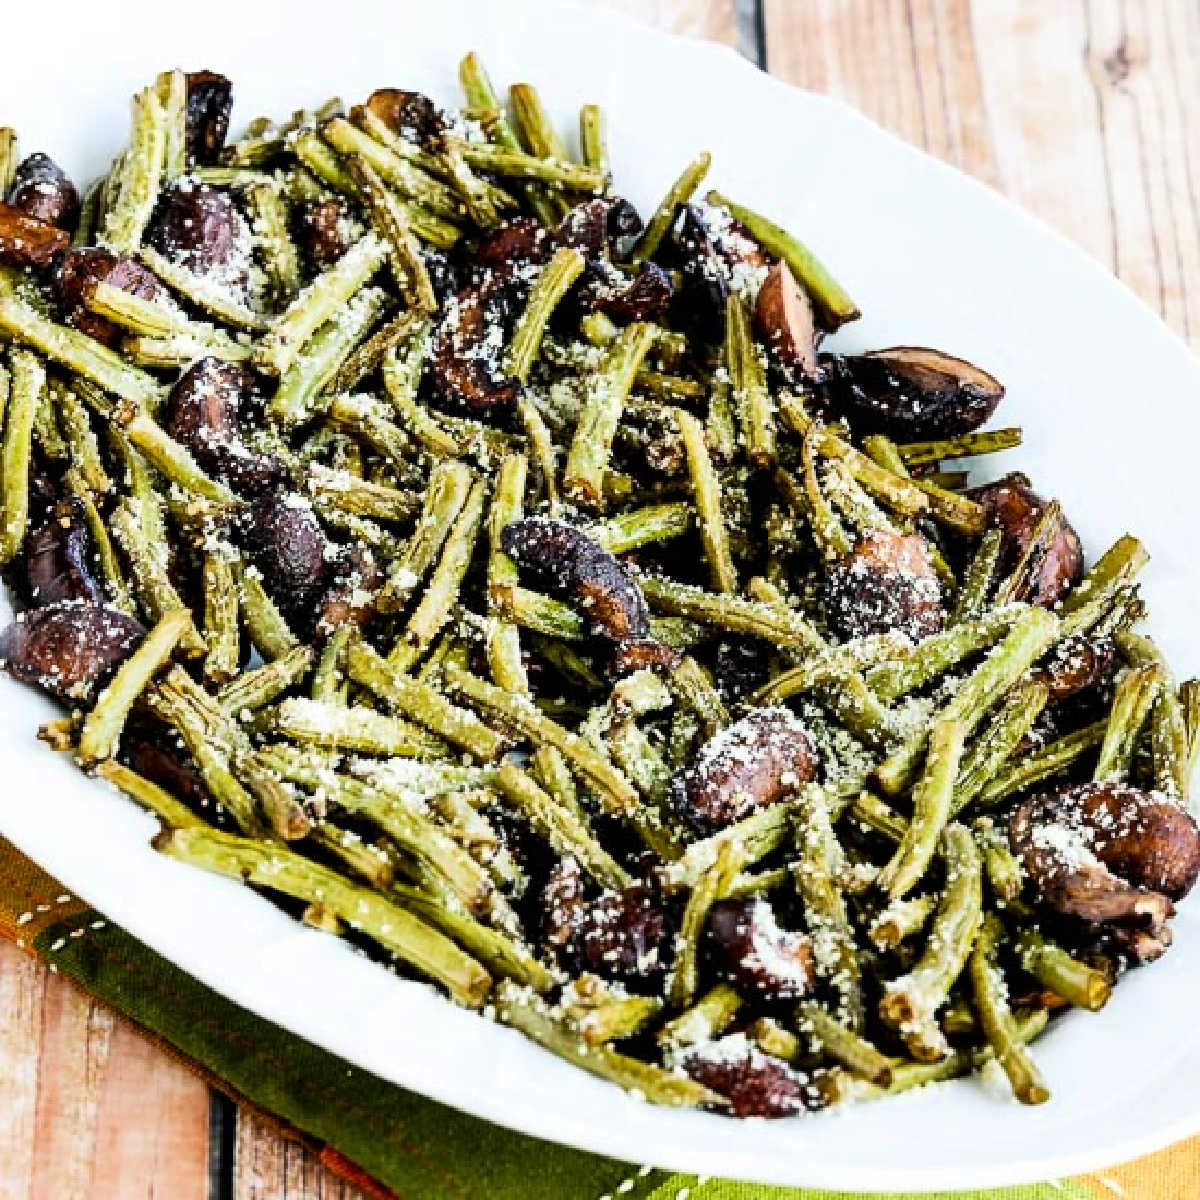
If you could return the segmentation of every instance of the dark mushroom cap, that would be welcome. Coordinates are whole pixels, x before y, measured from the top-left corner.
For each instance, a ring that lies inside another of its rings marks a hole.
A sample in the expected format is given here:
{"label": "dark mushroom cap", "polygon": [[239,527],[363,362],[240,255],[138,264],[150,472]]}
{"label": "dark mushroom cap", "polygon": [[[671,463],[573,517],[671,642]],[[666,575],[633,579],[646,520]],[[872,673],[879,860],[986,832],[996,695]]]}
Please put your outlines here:
{"label": "dark mushroom cap", "polygon": [[169,434],[189,449],[204,469],[225,480],[237,491],[252,494],[274,487],[283,479],[283,465],[274,456],[250,451],[240,439],[239,416],[243,403],[256,396],[257,383],[251,371],[243,364],[226,362],[212,357],[199,360],[183,374],[171,392],[166,405],[165,425]]}
{"label": "dark mushroom cap", "polygon": [[645,263],[632,278],[606,263],[592,261],[584,272],[579,289],[579,306],[585,312],[600,312],[619,324],[657,319],[663,315],[671,304],[674,292],[670,277],[663,268],[654,263]]}
{"label": "dark mushroom cap", "polygon": [[184,181],[164,191],[146,233],[146,241],[164,256],[195,274],[214,280],[237,294],[245,295],[249,285],[250,244],[248,228],[228,190]]}
{"label": "dark mushroom cap", "polygon": [[607,260],[611,257],[609,239],[609,215],[616,202],[605,198],[594,198],[577,205],[568,211],[555,229],[553,238],[558,245],[575,249],[587,258]]}
{"label": "dark mushroom cap", "polygon": [[726,306],[730,292],[723,265],[710,231],[697,205],[684,204],[672,225],[665,252],[666,259],[678,266],[680,282],[671,306],[671,316],[677,326],[702,342],[719,343],[724,335]]}
{"label": "dark mushroom cap", "polygon": [[264,493],[249,506],[240,523],[241,538],[253,566],[261,572],[265,588],[288,619],[303,630],[311,630],[317,618],[316,601],[329,583],[335,553],[309,503],[297,494],[275,489]]}
{"label": "dark mushroom cap", "polygon": [[423,93],[393,88],[382,88],[372,93],[364,107],[392,132],[429,150],[438,150],[448,125],[448,119],[444,111],[429,97]]}
{"label": "dark mushroom cap", "polygon": [[897,631],[917,640],[941,629],[945,619],[942,588],[934,569],[924,537],[916,533],[904,535],[878,529],[862,536],[849,555],[830,565],[822,584],[822,595],[828,624],[843,638],[854,638]]}
{"label": "dark mushroom cap", "polygon": [[227,135],[232,102],[232,82],[223,75],[207,70],[187,73],[186,138],[188,160],[195,165],[212,165],[218,161]]}
{"label": "dark mushroom cap", "polygon": [[365,626],[375,613],[378,594],[384,582],[384,576],[369,548],[362,545],[351,545],[342,548],[334,568],[337,577],[320,600],[316,628],[318,637],[325,637],[343,625]]}
{"label": "dark mushroom cap", "polygon": [[336,197],[307,203],[299,207],[295,218],[293,234],[298,247],[315,269],[322,270],[336,263],[349,249],[349,241],[345,231],[344,219],[346,212],[343,202]]}
{"label": "dark mushroom cap", "polygon": [[786,262],[781,260],[771,267],[758,293],[755,305],[754,319],[758,335],[784,366],[806,380],[815,380],[819,374],[817,347],[818,335],[812,305],[807,295],[797,282]]}
{"label": "dark mushroom cap", "polygon": [[1066,639],[1057,645],[1042,667],[1034,672],[1034,677],[1048,686],[1048,704],[1056,705],[1098,686],[1111,678],[1116,664],[1116,646],[1112,638],[1076,636]]}
{"label": "dark mushroom cap", "polygon": [[86,601],[102,605],[106,599],[103,586],[95,576],[91,560],[93,546],[81,502],[72,497],[55,505],[44,524],[28,536],[23,550],[26,584],[29,597],[35,605],[41,606],[65,600]]}
{"label": "dark mushroom cap", "polygon": [[446,403],[478,412],[512,407],[522,390],[519,381],[504,372],[503,355],[515,318],[514,296],[500,275],[491,275],[482,282],[460,290],[447,306],[432,338],[429,375],[435,394]]}
{"label": "dark mushroom cap", "polygon": [[1011,844],[1041,901],[1058,912],[1095,922],[1124,921],[1156,930],[1173,912],[1172,902],[1188,894],[1200,873],[1200,829],[1188,811],[1170,797],[1111,782],[1083,784],[1026,799],[1012,812],[1009,830]]}
{"label": "dark mushroom cap", "polygon": [[[1028,547],[1047,502],[1030,487],[1028,478],[1019,473],[1012,473],[993,483],[971,491],[967,494],[984,507],[990,524],[1000,530],[1004,537],[1001,570],[1011,570]],[[1065,517],[1060,515],[1057,530],[1041,563],[1035,572],[1029,594],[1015,597],[1045,607],[1052,607],[1083,577],[1083,552],[1078,534]]]}
{"label": "dark mushroom cap", "polygon": [[15,206],[0,203],[0,262],[13,266],[43,269],[51,265],[57,256],[63,253],[70,244],[70,237],[65,231],[50,223],[31,217]]}
{"label": "dark mushroom cap", "polygon": [[828,394],[835,408],[849,419],[858,433],[880,433],[906,440],[957,436],[980,427],[994,412],[1004,394],[1004,387],[986,372],[968,362],[933,349],[921,347],[895,347],[842,358],[833,367]]}
{"label": "dark mushroom cap", "polygon": [[606,979],[637,985],[653,984],[661,981],[672,960],[674,931],[659,890],[651,880],[634,882],[620,891],[606,891],[582,911],[571,915],[565,927],[567,935],[563,941],[561,927],[559,934],[565,960],[576,970],[589,972]]}
{"label": "dark mushroom cap", "polygon": [[812,740],[802,723],[785,707],[760,708],[722,730],[701,747],[693,762],[673,776],[670,792],[674,805],[684,820],[704,837],[744,818],[757,809],[777,803],[816,776],[818,763]]}
{"label": "dark mushroom cap", "polygon": [[106,319],[91,312],[85,306],[85,302],[98,282],[103,282],[144,300],[157,300],[165,291],[156,276],[134,259],[115,255],[99,247],[71,248],[58,262],[53,278],[53,289],[62,320],[106,345],[114,345],[124,332]]}
{"label": "dark mushroom cap", "polygon": [[620,260],[626,258],[645,228],[638,211],[631,202],[621,197],[617,197],[610,200],[607,216],[607,230],[611,255]]}
{"label": "dark mushroom cap", "polygon": [[77,189],[65,172],[44,153],[36,153],[29,156],[17,166],[6,202],[31,218],[68,231],[74,228],[80,214],[80,201]]}
{"label": "dark mushroom cap", "polygon": [[707,939],[715,965],[737,987],[753,994],[776,999],[796,999],[810,992],[815,982],[815,963],[811,939],[803,933],[782,930],[778,925],[771,905],[762,898],[720,901],[711,909],[707,929]]}
{"label": "dark mushroom cap", "polygon": [[11,675],[23,682],[35,684],[60,699],[90,702],[109,677],[141,641],[145,631],[139,622],[117,610],[85,601],[61,601],[23,613],[0,634],[0,658]]}
{"label": "dark mushroom cap", "polygon": [[780,1059],[767,1055],[747,1041],[744,1035],[736,1034],[697,1046],[678,1056],[675,1064],[691,1078],[728,1100],[730,1113],[736,1117],[785,1118],[822,1105],[818,1093],[795,1071]]}

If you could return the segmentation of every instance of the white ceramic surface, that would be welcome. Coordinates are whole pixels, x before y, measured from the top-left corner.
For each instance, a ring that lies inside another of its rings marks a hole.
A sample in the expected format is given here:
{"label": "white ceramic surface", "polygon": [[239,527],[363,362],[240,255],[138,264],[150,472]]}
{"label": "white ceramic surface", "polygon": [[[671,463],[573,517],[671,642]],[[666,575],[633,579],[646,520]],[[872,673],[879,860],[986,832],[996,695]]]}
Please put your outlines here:
{"label": "white ceramic surface", "polygon": [[[940,345],[994,371],[1010,389],[1000,418],[1024,425],[1028,442],[1014,460],[1060,497],[1093,552],[1129,527],[1144,538],[1155,556],[1146,578],[1155,627],[1180,672],[1200,673],[1200,579],[1192,521],[1200,508],[1200,474],[1195,470],[1197,363],[1151,312],[1082,253],[987,189],[900,142],[843,105],[775,83],[724,49],[667,37],[594,10],[550,3],[390,2],[207,0],[196,18],[184,7],[139,0],[119,5],[66,4],[55,8],[53,52],[8,53],[0,80],[0,120],[19,126],[27,149],[46,148],[81,178],[100,171],[124,138],[125,97],[162,66],[213,67],[234,77],[239,95],[234,127],[259,112],[283,113],[336,92],[353,98],[392,82],[456,102],[455,61],[466,48],[479,48],[498,82],[533,79],[567,130],[581,101],[599,101],[609,112],[617,182],[645,211],[698,147],[714,151],[713,183],[794,227],[832,267],[868,315],[837,340],[849,348],[902,342]],[[33,692],[0,679],[0,830],[82,896],[204,982],[274,1021],[391,1080],[504,1125],[622,1158],[714,1175],[860,1191],[984,1187],[1079,1172],[1149,1151],[1200,1128],[1200,911],[1186,903],[1176,923],[1176,947],[1161,963],[1126,980],[1101,1016],[1070,1014],[1037,1049],[1055,1098],[1040,1110],[1024,1110],[977,1082],[963,1082],[834,1115],[765,1124],[650,1108],[552,1058],[517,1035],[455,1008],[425,987],[398,981],[333,940],[295,924],[244,888],[157,857],[147,846],[154,822],[35,742],[32,731],[53,710]],[[6,47],[45,46],[45,10],[19,4],[4,15]]]}

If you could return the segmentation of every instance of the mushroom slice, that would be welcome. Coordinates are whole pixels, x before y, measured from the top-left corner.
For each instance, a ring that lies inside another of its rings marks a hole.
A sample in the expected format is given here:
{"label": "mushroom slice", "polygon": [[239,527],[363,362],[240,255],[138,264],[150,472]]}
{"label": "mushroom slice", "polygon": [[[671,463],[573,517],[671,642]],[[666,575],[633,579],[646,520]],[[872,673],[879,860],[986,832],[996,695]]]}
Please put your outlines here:
{"label": "mushroom slice", "polygon": [[69,247],[70,239],[67,233],[53,224],[29,216],[15,206],[0,203],[0,262],[14,266],[41,269],[48,267]]}
{"label": "mushroom slice", "polygon": [[1126,922],[1156,934],[1174,911],[1173,902],[1188,894],[1200,873],[1200,829],[1187,811],[1172,799],[1123,784],[1093,782],[1026,799],[1012,812],[1009,830],[1012,847],[1041,900],[1058,912],[1092,922]]}
{"label": "mushroom slice", "polygon": [[114,345],[124,335],[120,327],[87,309],[86,300],[98,283],[103,282],[144,300],[155,301],[166,294],[163,286],[151,272],[134,259],[115,255],[99,247],[71,248],[59,261],[53,276],[53,287],[60,314],[64,320],[86,334],[107,345]]}
{"label": "mushroom slice", "polygon": [[[554,935],[562,946],[562,952],[575,968],[612,980],[645,985],[661,981],[670,963],[673,952],[674,930],[669,920],[661,894],[652,881],[636,881],[620,891],[606,891],[581,911],[576,909]],[[572,903],[573,907],[579,904],[577,897]]]}
{"label": "mushroom slice", "polygon": [[34,603],[40,606],[67,600],[86,601],[102,605],[106,599],[103,586],[95,577],[90,560],[93,549],[81,502],[75,497],[55,504],[45,524],[31,534],[24,548],[24,562],[28,593]]}
{"label": "mushroom slice", "polygon": [[64,230],[73,229],[79,217],[80,201],[77,189],[65,172],[44,153],[36,153],[29,156],[17,166],[7,198],[8,204],[35,220],[41,221]]}
{"label": "mushroom slice", "polygon": [[806,934],[782,930],[778,925],[771,904],[760,898],[721,901],[713,906],[708,919],[708,936],[714,958],[727,978],[743,991],[772,999],[796,999],[810,992],[815,983],[815,961],[812,941]]}
{"label": "mushroom slice", "polygon": [[945,620],[942,588],[932,564],[926,540],[917,532],[905,535],[877,529],[863,536],[850,553],[831,565],[823,582],[823,598],[827,622],[843,637],[849,639],[896,631],[918,640],[941,629]]}
{"label": "mushroom slice", "polygon": [[394,133],[429,150],[438,150],[448,125],[448,119],[444,111],[425,94],[396,88],[382,88],[372,93],[364,107]]}
{"label": "mushroom slice", "polygon": [[751,1044],[743,1034],[733,1034],[689,1049],[675,1058],[675,1065],[690,1077],[729,1101],[729,1112],[736,1117],[782,1118],[826,1106],[820,1092],[782,1060],[768,1055]]}
{"label": "mushroom slice", "polygon": [[185,180],[165,192],[146,232],[146,241],[167,258],[199,276],[210,279],[239,296],[247,295],[250,275],[251,247],[249,230],[229,191]]}
{"label": "mushroom slice", "polygon": [[[999,529],[1004,537],[1001,569],[1010,571],[1024,555],[1037,529],[1047,502],[1031,488],[1029,478],[1015,471],[994,483],[971,491],[968,495],[984,507],[991,525]],[[1083,553],[1079,536],[1067,519],[1060,512],[1054,529],[1050,531],[1040,563],[1035,565],[1024,592],[1012,597],[1051,609],[1083,576]]]}
{"label": "mushroom slice", "polygon": [[978,428],[992,415],[1004,394],[1004,388],[993,376],[968,362],[931,348],[900,346],[842,358],[836,363],[829,395],[835,406],[849,418],[858,433],[881,433],[907,440],[957,436]]}
{"label": "mushroom slice", "polygon": [[1056,705],[1083,692],[1096,687],[1110,678],[1116,663],[1116,645],[1110,637],[1092,638],[1077,636],[1066,639],[1057,646],[1044,665],[1034,673],[1035,678],[1047,685],[1049,705]]}
{"label": "mushroom slice", "polygon": [[326,637],[342,625],[365,626],[376,611],[375,602],[384,581],[383,574],[369,548],[358,545],[345,546],[336,565],[338,577],[320,600],[316,629],[319,637]]}
{"label": "mushroom slice", "polygon": [[218,161],[227,135],[232,102],[232,83],[226,76],[207,70],[187,73],[186,140],[189,160],[196,165],[212,165]]}
{"label": "mushroom slice", "polygon": [[346,212],[343,202],[336,197],[308,203],[299,208],[294,223],[294,235],[298,246],[315,268],[321,270],[333,265],[345,254],[349,247],[345,221]]}
{"label": "mushroom slice", "polygon": [[759,291],[755,305],[754,318],[759,337],[775,354],[784,366],[796,372],[805,380],[815,380],[819,374],[817,348],[818,333],[810,300],[795,279],[786,262],[780,260],[769,271]]}
{"label": "mushroom slice", "polygon": [[27,611],[0,633],[0,658],[14,678],[37,685],[64,701],[90,702],[103,684],[139,643],[145,632],[139,622],[117,610],[85,601],[66,600]]}
{"label": "mushroom slice", "polygon": [[758,709],[717,733],[701,748],[694,761],[673,776],[670,792],[678,813],[704,837],[748,816],[755,810],[780,802],[802,785],[815,779],[818,764],[815,749],[805,726],[786,708],[780,706]]}
{"label": "mushroom slice", "polygon": [[435,392],[449,403],[477,412],[513,406],[521,392],[520,382],[503,371],[502,358],[513,318],[513,306],[504,279],[494,274],[481,283],[460,290],[447,307],[432,339],[429,372]]}

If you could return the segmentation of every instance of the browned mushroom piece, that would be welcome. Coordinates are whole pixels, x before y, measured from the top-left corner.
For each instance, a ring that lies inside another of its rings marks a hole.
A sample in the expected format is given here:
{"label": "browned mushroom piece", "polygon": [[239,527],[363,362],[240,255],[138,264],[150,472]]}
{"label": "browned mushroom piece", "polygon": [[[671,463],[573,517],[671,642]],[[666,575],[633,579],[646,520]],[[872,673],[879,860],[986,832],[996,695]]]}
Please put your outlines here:
{"label": "browned mushroom piece", "polygon": [[342,201],[336,197],[302,204],[298,207],[293,224],[293,235],[299,249],[314,269],[323,270],[337,262],[348,251],[350,243],[346,230],[346,211]]}
{"label": "browned mushroom piece", "polygon": [[590,263],[582,278],[579,296],[581,308],[586,312],[601,312],[617,323],[655,320],[665,313],[673,298],[674,288],[667,272],[655,263],[645,263],[632,279],[608,263]]}
{"label": "browned mushroom piece", "polygon": [[186,139],[188,158],[192,164],[204,166],[215,164],[218,160],[225,143],[232,104],[232,82],[224,75],[207,70],[187,73]]}
{"label": "browned mushroom piece", "polygon": [[783,366],[809,382],[819,377],[817,347],[818,335],[811,301],[795,279],[787,263],[781,260],[771,267],[760,289],[756,300],[754,318],[758,335]]}
{"label": "browned mushroom piece", "polygon": [[317,638],[324,638],[343,625],[365,626],[375,613],[378,594],[384,582],[383,574],[369,548],[361,545],[352,545],[343,548],[335,567],[337,577],[320,600],[316,625]]}
{"label": "browned mushroom piece", "polygon": [[[1047,502],[1031,488],[1029,478],[1015,471],[992,484],[970,491],[968,495],[984,507],[991,525],[999,529],[1004,537],[1001,571],[1011,571],[1029,546]],[[1046,551],[1031,574],[1028,588],[1013,598],[1051,608],[1083,577],[1083,553],[1079,536],[1066,517],[1060,514]]]}
{"label": "browned mushroom piece", "polygon": [[587,914],[584,874],[573,856],[554,860],[539,897],[538,921],[542,942],[555,953],[571,944],[578,935]]}
{"label": "browned mushroom piece", "polygon": [[112,673],[136,647],[146,632],[139,622],[117,610],[86,601],[65,600],[24,612],[0,634],[0,660],[14,677],[23,682],[35,684],[61,700],[90,702]]}
{"label": "browned mushroom piece", "polygon": [[780,929],[770,903],[761,898],[719,901],[710,912],[707,929],[714,960],[721,972],[736,986],[752,994],[777,999],[795,999],[808,993],[814,985],[815,965],[812,941],[806,934]]}
{"label": "browned mushroom piece", "polygon": [[135,716],[122,739],[121,753],[123,759],[129,767],[167,790],[190,805],[203,811],[210,820],[219,821],[222,810],[212,799],[194,763],[175,747],[161,740],[161,727]]}
{"label": "browned mushroom piece", "polygon": [[611,256],[619,260],[625,260],[644,230],[644,224],[637,210],[632,203],[620,196],[610,200],[607,216],[607,232]]}
{"label": "browned mushroom piece", "polygon": [[1048,704],[1055,705],[1100,685],[1112,676],[1116,663],[1116,645],[1110,637],[1074,636],[1058,644],[1046,660],[1044,665],[1034,672],[1034,677],[1048,686]]}
{"label": "browned mushroom piece", "polygon": [[563,960],[577,971],[586,971],[607,979],[638,985],[653,984],[661,981],[672,961],[675,932],[659,890],[652,880],[639,880],[620,891],[605,891],[582,912],[574,915],[560,928],[559,936]]}
{"label": "browned mushroom piece", "polygon": [[609,239],[609,219],[611,210],[619,202],[605,198],[594,198],[577,205],[568,211],[554,230],[554,241],[561,246],[573,248],[588,258],[607,259],[611,257]]}
{"label": "browned mushroom piece", "polygon": [[372,93],[364,107],[392,132],[429,150],[437,151],[448,126],[447,114],[424,93],[393,88],[382,88]]}
{"label": "browned mushroom piece", "polygon": [[551,592],[574,603],[582,611],[590,634],[598,639],[607,670],[614,677],[651,665],[668,665],[676,659],[674,653],[650,637],[649,611],[640,588],[620,560],[570,524],[553,518],[531,517],[509,524],[502,533],[502,546],[522,570],[528,571]]}
{"label": "browned mushroom piece", "polygon": [[91,560],[93,545],[80,500],[72,498],[55,504],[45,523],[31,534],[25,543],[23,555],[27,591],[32,603],[41,606],[66,600],[85,601],[103,605],[106,598],[102,583],[96,578]]}
{"label": "browned mushroom piece", "polygon": [[984,423],[994,412],[1004,394],[1004,388],[993,376],[967,361],[930,348],[900,346],[825,361],[830,370],[829,399],[840,413],[848,418],[858,433],[881,433],[904,440],[951,437],[970,432]]}
{"label": "browned mushroom piece", "polygon": [[818,763],[814,745],[804,725],[784,706],[757,709],[719,732],[701,747],[693,762],[676,773],[671,782],[670,796],[681,817],[701,835],[709,835],[751,814],[754,810],[776,804],[816,776]]}
{"label": "browned mushroom piece", "polygon": [[730,1114],[736,1117],[782,1118],[826,1106],[821,1091],[782,1060],[766,1054],[748,1041],[743,1034],[733,1034],[689,1049],[675,1058],[674,1064],[691,1078],[728,1100]]}
{"label": "browned mushroom piece", "polygon": [[104,282],[144,300],[158,300],[164,293],[164,287],[151,272],[134,259],[115,255],[99,247],[71,248],[59,262],[53,276],[54,294],[62,319],[97,340],[111,346],[121,339],[123,331],[105,318],[91,312],[85,306],[88,297],[99,282]]}
{"label": "browned mushroom piece", "polygon": [[1100,924],[1116,922],[1147,933],[1155,940],[1174,911],[1174,903],[1190,891],[1200,873],[1200,829],[1185,808],[1169,797],[1113,782],[1092,782],[1025,799],[1010,816],[1009,839],[1039,900],[1059,913]]}
{"label": "browned mushroom piece", "polygon": [[521,382],[504,372],[503,355],[515,318],[515,307],[507,281],[494,274],[483,281],[460,290],[446,307],[432,338],[429,375],[435,393],[443,402],[479,413],[511,407],[521,393]]}
{"label": "browned mushroom piece", "polygon": [[70,237],[65,231],[50,223],[31,217],[12,205],[0,204],[0,263],[21,267],[43,269],[50,266],[70,245]]}
{"label": "browned mushroom piece", "polygon": [[258,497],[243,514],[240,524],[241,539],[251,563],[262,575],[264,587],[286,617],[300,630],[311,631],[317,618],[317,601],[329,584],[336,551],[327,538],[310,504],[298,494],[275,489]]}
{"label": "browned mushroom piece", "polygon": [[849,554],[830,565],[823,581],[822,595],[827,622],[841,637],[849,639],[895,631],[917,640],[940,630],[945,620],[943,593],[924,538],[916,532],[904,535],[877,529],[864,535]]}
{"label": "browned mushroom piece", "polygon": [[243,364],[227,362],[210,357],[199,360],[183,374],[172,390],[166,404],[165,425],[171,436],[189,448],[203,469],[226,481],[237,491],[251,494],[261,492],[278,484],[284,476],[283,464],[272,455],[251,451],[240,439],[239,418],[243,405],[256,396],[256,381],[252,372]]}
{"label": "browned mushroom piece", "polygon": [[671,311],[676,325],[699,340],[708,343],[719,343],[724,336],[726,303],[729,295],[725,266],[718,252],[712,235],[698,207],[692,204],[684,204],[671,227],[665,256],[678,266],[680,283],[674,295]]}
{"label": "browned mushroom piece", "polygon": [[167,258],[195,274],[211,280],[241,297],[247,294],[250,275],[251,245],[249,230],[229,191],[185,180],[167,190],[163,195],[146,232],[146,242]]}
{"label": "browned mushroom piece", "polygon": [[68,231],[74,230],[80,212],[80,201],[77,189],[65,172],[44,153],[34,153],[17,165],[6,202],[31,218]]}

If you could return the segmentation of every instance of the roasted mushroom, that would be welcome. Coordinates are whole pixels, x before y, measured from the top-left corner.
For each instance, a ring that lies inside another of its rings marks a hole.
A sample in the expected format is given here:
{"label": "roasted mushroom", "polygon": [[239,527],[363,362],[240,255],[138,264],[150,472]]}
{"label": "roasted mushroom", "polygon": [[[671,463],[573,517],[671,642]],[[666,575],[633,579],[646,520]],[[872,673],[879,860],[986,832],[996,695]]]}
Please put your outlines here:
{"label": "roasted mushroom", "polygon": [[365,626],[375,612],[375,601],[384,581],[383,575],[370,549],[360,545],[351,545],[343,548],[334,567],[337,578],[320,600],[316,625],[317,637],[325,637],[343,625]]}
{"label": "roasted mushroom", "polygon": [[372,93],[364,107],[392,132],[431,151],[438,150],[448,125],[447,115],[433,100],[423,93],[393,88],[383,88]]}
{"label": "roasted mushroom", "polygon": [[13,266],[43,269],[51,265],[57,256],[63,253],[70,244],[70,237],[65,231],[47,222],[30,217],[16,207],[0,203],[0,262]]}
{"label": "roasted mushroom", "polygon": [[820,1090],[814,1087],[784,1061],[766,1054],[750,1043],[743,1034],[735,1034],[694,1047],[676,1058],[676,1065],[694,1080],[727,1099],[730,1112],[737,1117],[783,1118],[827,1105]]}
{"label": "roasted mushroom", "polygon": [[818,335],[812,305],[807,295],[796,281],[787,263],[781,260],[770,269],[757,296],[754,314],[755,325],[759,336],[783,366],[805,380],[814,381],[819,375],[817,348]]}
{"label": "roasted mushroom", "polygon": [[240,437],[239,420],[243,406],[257,396],[257,383],[251,371],[242,364],[227,362],[213,358],[205,358],[198,361],[184,373],[170,393],[166,406],[165,424],[170,435],[188,447],[203,468],[226,481],[238,492],[254,494],[275,486],[283,479],[283,464],[271,455],[255,452],[246,447]]}
{"label": "roasted mushroom", "polygon": [[625,259],[633,248],[644,229],[643,221],[633,204],[624,198],[616,197],[610,201],[607,214],[607,232],[611,254],[619,261]]}
{"label": "roasted mushroom", "polygon": [[349,241],[346,231],[346,213],[343,203],[336,197],[305,204],[299,207],[295,221],[294,237],[298,246],[315,269],[322,270],[336,263],[349,249]]}
{"label": "roasted mushroom", "polygon": [[1060,913],[1094,923],[1119,922],[1157,933],[1174,912],[1173,903],[1189,893],[1200,873],[1200,829],[1185,808],[1170,798],[1112,781],[1083,784],[1026,799],[1011,814],[1009,832],[1011,845],[1040,901]]}
{"label": "roasted mushroom", "polygon": [[722,730],[702,747],[693,762],[673,776],[670,792],[675,807],[685,821],[701,835],[709,835],[749,815],[753,810],[777,803],[816,776],[818,762],[812,741],[803,724],[785,707],[760,708]]}
{"label": "roasted mushroom", "polygon": [[246,295],[249,286],[251,251],[249,230],[229,191],[185,180],[165,191],[146,232],[146,241],[164,256],[195,274],[211,280],[238,295]]}
{"label": "roasted mushroom", "polygon": [[682,207],[671,228],[669,243],[669,258],[678,264],[680,283],[671,306],[671,314],[675,324],[705,343],[719,343],[724,335],[726,306],[729,290],[722,263],[710,232],[697,205],[687,204]]}
{"label": "roasted mushroom", "polygon": [[224,146],[232,104],[232,83],[225,75],[206,70],[187,73],[186,143],[189,161],[195,165],[205,166],[216,163]]}
{"label": "roasted mushroom", "polygon": [[1097,687],[1111,677],[1116,663],[1116,647],[1114,641],[1107,637],[1092,638],[1077,636],[1060,642],[1033,676],[1048,686],[1048,705],[1057,705],[1084,692]]}
{"label": "roasted mushroom", "polygon": [[873,530],[862,537],[847,556],[830,565],[822,584],[822,596],[827,622],[842,638],[854,638],[895,631],[917,640],[941,629],[945,619],[943,593],[924,538],[916,533],[904,535],[884,530]]}
{"label": "roasted mushroom", "polygon": [[100,247],[86,247],[69,250],[58,263],[53,276],[54,295],[63,320],[99,341],[111,346],[121,339],[123,331],[117,326],[86,308],[86,299],[100,281],[142,299],[155,301],[164,296],[163,286],[151,272],[134,259],[115,255]]}
{"label": "roasted mushroom", "polygon": [[1004,394],[1004,387],[988,373],[970,363],[937,350],[920,347],[896,347],[823,361],[830,370],[829,398],[837,411],[848,418],[859,433],[881,433],[905,440],[950,437],[975,430],[992,415]]}
{"label": "roasted mushroom", "polygon": [[672,960],[674,932],[661,895],[653,880],[640,880],[618,892],[607,891],[580,912],[570,913],[555,933],[562,957],[575,969],[589,972],[607,979],[635,985],[652,985],[661,981]]}
{"label": "roasted mushroom", "polygon": [[136,620],[114,609],[86,601],[65,600],[24,612],[0,634],[0,660],[16,679],[37,685],[62,700],[90,703],[111,674],[137,646],[146,631]]}
{"label": "roasted mushroom", "polygon": [[714,905],[708,919],[708,943],[718,969],[737,987],[747,993],[786,1000],[797,998],[811,991],[815,980],[815,964],[811,939],[806,934],[782,930],[778,925],[771,905],[760,897],[743,900],[724,900]]}
{"label": "roasted mushroom", "polygon": [[80,202],[77,189],[64,171],[45,154],[35,153],[23,160],[16,169],[7,198],[8,204],[33,219],[69,232],[75,228],[80,212]]}
{"label": "roasted mushroom", "polygon": [[520,381],[505,373],[502,364],[502,352],[508,341],[517,310],[507,282],[498,275],[491,275],[481,283],[462,289],[448,305],[432,339],[429,373],[435,394],[444,402],[476,412],[507,408],[514,404],[521,391]]}
{"label": "roasted mushroom", "polygon": [[[992,484],[971,491],[967,494],[984,507],[991,525],[999,529],[1005,537],[1000,570],[1011,571],[1026,552],[1048,502],[1031,489],[1029,478],[1015,471]],[[1053,607],[1083,576],[1083,555],[1079,535],[1061,512],[1045,540],[1045,548],[1038,563],[1033,563],[1025,588],[1013,598],[1045,607]]]}
{"label": "roasted mushroom", "polygon": [[316,602],[329,583],[336,551],[327,538],[309,503],[298,494],[274,489],[263,494],[249,506],[240,523],[241,538],[253,566],[261,572],[266,589],[285,616],[299,628],[310,632],[317,618]]}
{"label": "roasted mushroom", "polygon": [[27,592],[33,603],[40,606],[66,600],[85,601],[103,605],[106,598],[103,586],[95,576],[91,559],[93,547],[80,500],[74,498],[57,503],[43,525],[28,537],[23,551]]}

